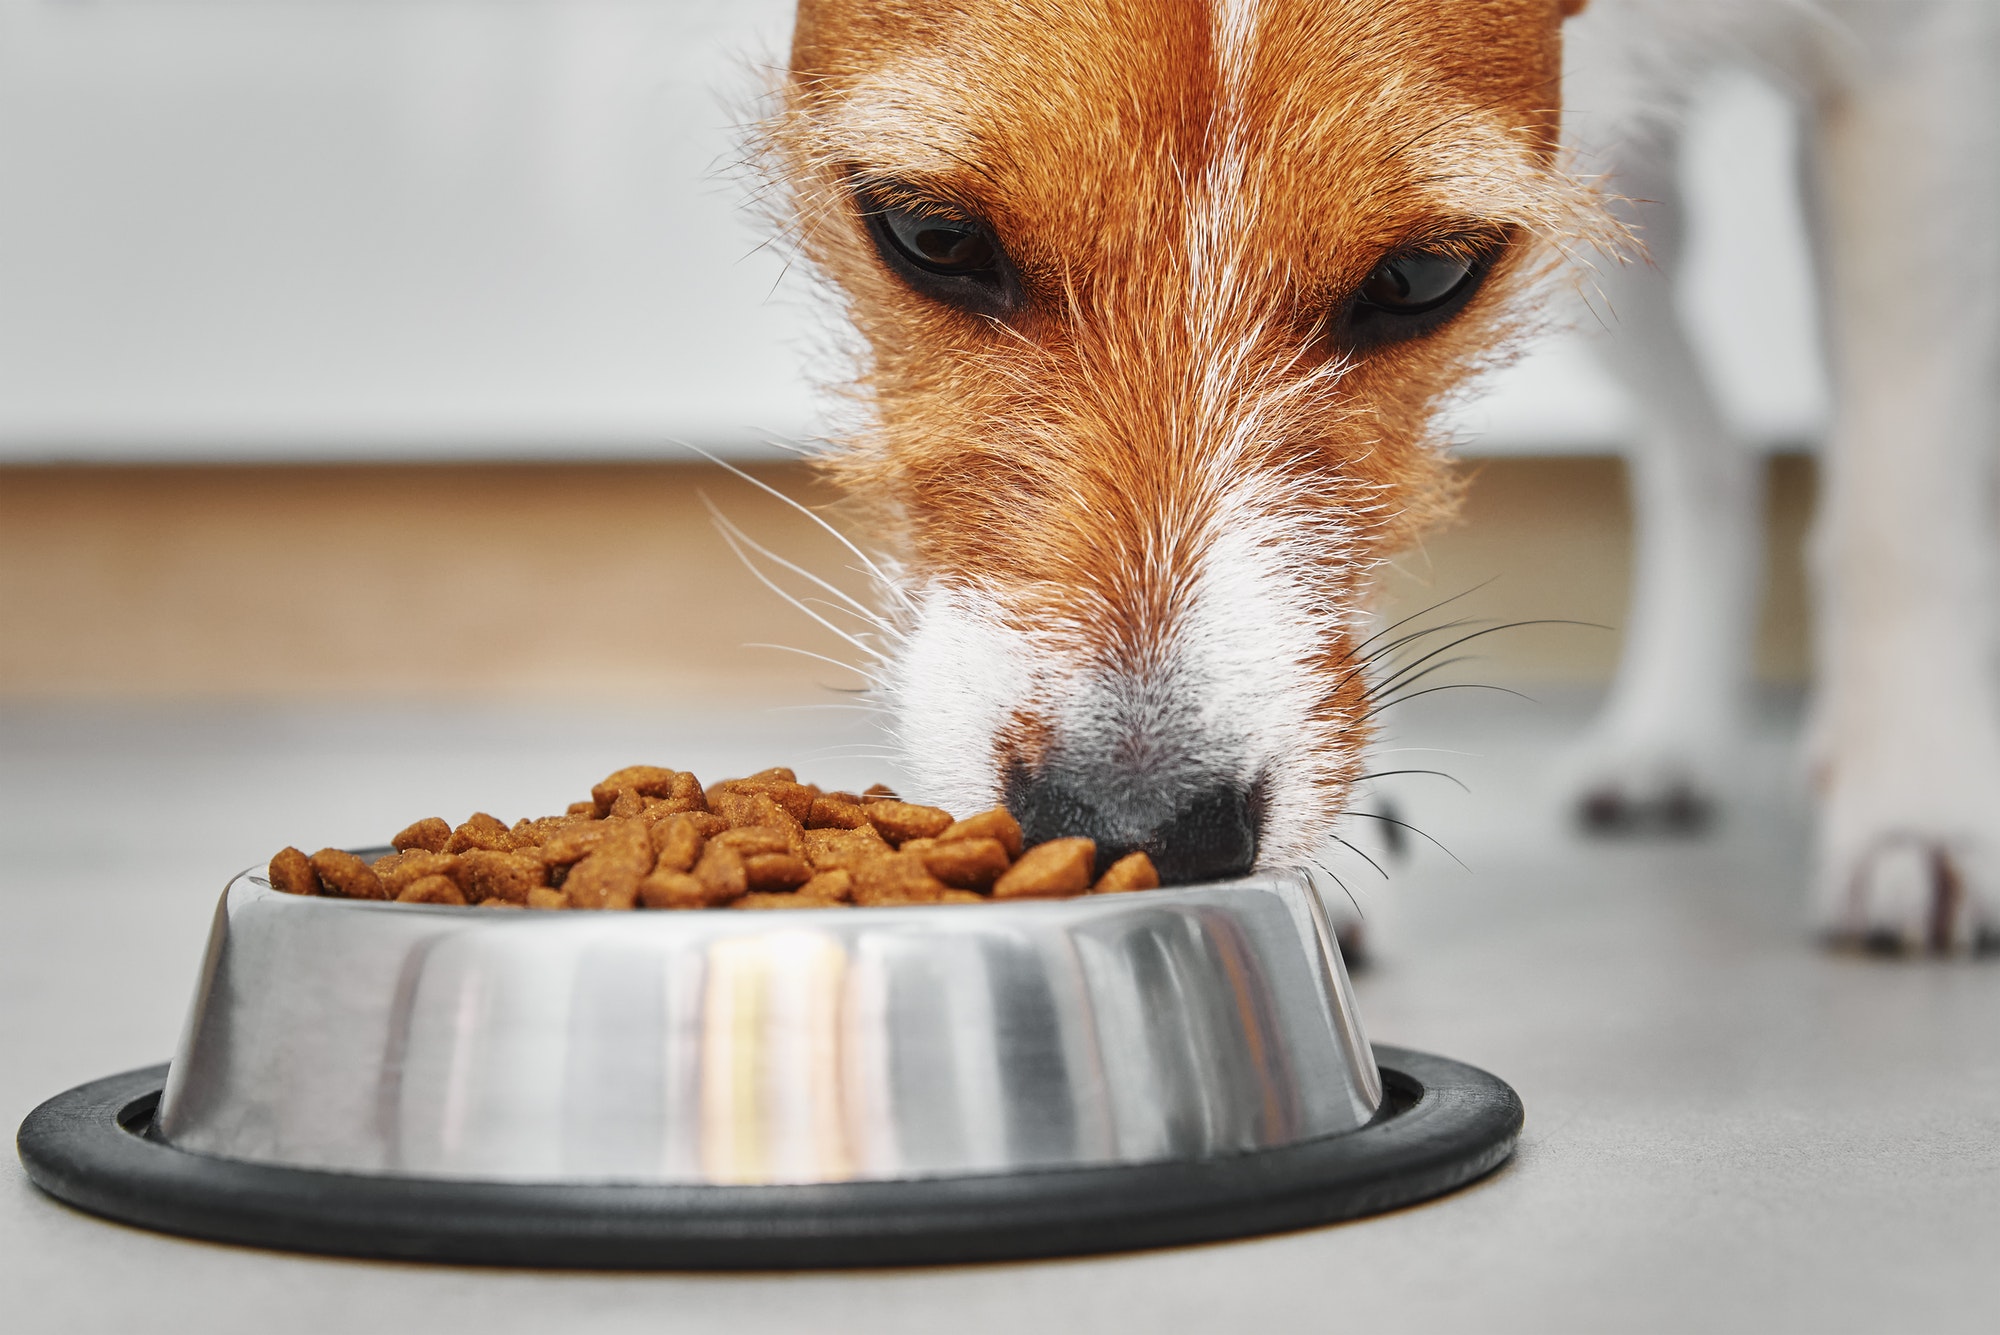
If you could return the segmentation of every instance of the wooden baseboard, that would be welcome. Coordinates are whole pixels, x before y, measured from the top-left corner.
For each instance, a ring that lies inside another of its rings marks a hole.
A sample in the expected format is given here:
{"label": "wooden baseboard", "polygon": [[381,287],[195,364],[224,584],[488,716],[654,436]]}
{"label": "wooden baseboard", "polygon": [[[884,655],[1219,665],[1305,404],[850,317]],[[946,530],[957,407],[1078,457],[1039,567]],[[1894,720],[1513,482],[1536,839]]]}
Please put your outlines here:
{"label": "wooden baseboard", "polygon": [[[702,494],[771,549],[864,594],[847,555],[800,513],[710,466],[667,464],[289,467],[3,467],[0,481],[0,697],[447,697],[657,699],[676,693],[721,703],[821,701],[860,678],[805,654],[848,659],[851,649],[757,583],[715,531]],[[1388,582],[1390,606],[1409,610],[1491,580],[1461,605],[1468,616],[1565,617],[1619,625],[1624,611],[1629,528],[1619,464],[1607,459],[1501,459],[1480,464],[1464,521],[1402,560]],[[1771,553],[1759,664],[1769,678],[1798,681],[1805,674],[1805,603],[1798,551],[1813,488],[1809,461],[1782,458],[1772,466]],[[1616,659],[1616,634],[1544,630],[1494,638],[1487,680],[1600,680]],[[817,508],[832,502],[799,465],[755,467],[755,477]],[[758,641],[788,644],[804,654],[745,647]]]}

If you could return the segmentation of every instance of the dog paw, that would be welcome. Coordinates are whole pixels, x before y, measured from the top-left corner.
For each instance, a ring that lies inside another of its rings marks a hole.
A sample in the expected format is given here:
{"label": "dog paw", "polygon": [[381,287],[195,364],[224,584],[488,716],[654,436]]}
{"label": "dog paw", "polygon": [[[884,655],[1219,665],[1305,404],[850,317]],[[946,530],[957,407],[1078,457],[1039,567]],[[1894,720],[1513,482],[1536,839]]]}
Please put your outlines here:
{"label": "dog paw", "polygon": [[1589,834],[1690,836],[1703,833],[1713,821],[1721,799],[1721,786],[1714,776],[1714,767],[1670,746],[1637,743],[1598,742],[1586,744],[1567,764],[1562,791],[1579,827]]}
{"label": "dog paw", "polygon": [[1864,772],[1846,782],[1836,776],[1823,801],[1819,820],[1815,923],[1830,944],[1890,954],[1951,954],[2000,948],[2000,762],[1987,773],[1960,773],[1957,784],[1940,785],[1930,776],[1919,782],[1897,782],[1892,774]]}

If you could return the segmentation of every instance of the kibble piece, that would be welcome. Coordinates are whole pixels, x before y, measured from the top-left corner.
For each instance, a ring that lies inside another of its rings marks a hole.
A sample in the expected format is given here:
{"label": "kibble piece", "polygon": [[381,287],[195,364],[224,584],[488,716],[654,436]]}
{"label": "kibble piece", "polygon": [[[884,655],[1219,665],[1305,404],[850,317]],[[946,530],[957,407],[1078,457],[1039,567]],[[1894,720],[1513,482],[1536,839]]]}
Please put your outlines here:
{"label": "kibble piece", "polygon": [[530,890],[527,905],[528,909],[547,910],[562,910],[570,908],[570,897],[561,890],[548,887],[536,887]]}
{"label": "kibble piece", "polygon": [[782,807],[797,822],[804,823],[821,794],[817,788],[788,780],[771,778],[744,782],[744,790],[763,792]]}
{"label": "kibble piece", "polygon": [[650,826],[650,841],[655,854],[655,870],[669,872],[688,872],[701,854],[707,835],[689,813],[680,813],[668,817]]}
{"label": "kibble piece", "polygon": [[681,772],[667,767],[648,765],[633,765],[615,771],[593,786],[591,792],[593,800],[605,806],[622,789],[632,789],[650,795],[665,796],[671,793]]}
{"label": "kibble piece", "polygon": [[415,822],[396,834],[390,842],[397,851],[404,851],[415,848],[433,852],[443,852],[454,831],[447,822],[437,817],[429,817]]}
{"label": "kibble piece", "polygon": [[311,855],[309,861],[310,867],[316,873],[326,893],[353,899],[383,900],[389,897],[380,879],[365,860],[349,852],[328,848]]}
{"label": "kibble piece", "polygon": [[709,907],[708,892],[702,883],[689,873],[675,871],[656,871],[641,879],[638,888],[639,900],[648,909],[691,909]]}
{"label": "kibble piece", "polygon": [[870,825],[855,830],[835,829],[808,830],[803,834],[808,859],[816,870],[851,869],[863,863],[888,856],[894,851],[875,829]]}
{"label": "kibble piece", "polygon": [[566,815],[573,816],[595,817],[597,813],[595,803],[590,801],[571,802],[566,808]]}
{"label": "kibble piece", "polygon": [[653,813],[659,815],[708,810],[703,789],[697,777],[690,773],[653,766],[634,766],[616,772],[593,787],[591,811],[598,816]]}
{"label": "kibble piece", "polygon": [[513,842],[509,829],[495,817],[483,812],[476,812],[451,833],[449,840],[442,851],[450,853],[459,853],[474,849],[500,851],[511,850]]}
{"label": "kibble piece", "polygon": [[853,903],[874,906],[933,903],[940,902],[948,887],[931,875],[918,853],[899,853],[883,858],[878,858],[851,869],[854,883]]}
{"label": "kibble piece", "polygon": [[377,873],[389,898],[397,898],[414,881],[430,875],[446,875],[456,880],[460,874],[460,861],[457,855],[412,848],[392,858],[379,859]]}
{"label": "kibble piece", "polygon": [[478,901],[477,907],[486,908],[521,909],[525,907],[524,903],[511,901],[506,899],[494,897]]}
{"label": "kibble piece", "polygon": [[990,902],[987,896],[971,891],[959,889],[949,889],[944,892],[939,902],[950,904],[982,904]]}
{"label": "kibble piece", "polygon": [[602,822],[606,832],[589,854],[572,866],[562,885],[574,907],[584,909],[630,909],[636,904],[639,881],[652,870],[654,860],[649,831],[642,821],[612,818]]}
{"label": "kibble piece", "polygon": [[1158,888],[1161,883],[1156,869],[1149,856],[1143,851],[1135,851],[1114,862],[1099,879],[1093,888],[1096,893],[1111,893],[1137,891]]}
{"label": "kibble piece", "polygon": [[814,799],[805,823],[808,828],[839,828],[854,829],[869,825],[868,817],[861,802],[846,795],[823,794]]}
{"label": "kibble piece", "polygon": [[313,896],[321,893],[320,881],[307,856],[299,849],[288,846],[272,859],[268,868],[268,878],[272,888],[288,893]]}
{"label": "kibble piece", "polygon": [[897,800],[898,794],[887,785],[877,782],[866,789],[861,796],[865,802],[870,802],[882,800]]}
{"label": "kibble piece", "polygon": [[853,895],[853,878],[851,873],[845,870],[816,871],[795,893],[799,898],[836,904],[850,902]]}
{"label": "kibble piece", "polygon": [[746,884],[751,892],[791,892],[806,883],[813,875],[812,869],[805,860],[787,851],[745,855],[743,860],[746,874]]}
{"label": "kibble piece", "polygon": [[993,838],[1000,841],[1010,860],[1020,857],[1023,847],[1023,833],[1017,820],[1004,807],[993,809],[955,822],[939,836],[940,842],[963,839]]}
{"label": "kibble piece", "polygon": [[748,889],[747,871],[741,855],[734,849],[720,842],[719,838],[709,841],[691,874],[702,885],[706,901],[711,904],[728,902],[741,897]]}
{"label": "kibble piece", "polygon": [[1066,897],[1083,893],[1090,888],[1095,851],[1094,841],[1086,838],[1062,838],[1048,841],[1026,850],[1018,861],[994,883],[993,894],[994,899]]}
{"label": "kibble piece", "polygon": [[810,806],[810,798],[819,795],[820,790],[813,786],[799,783],[795,773],[787,767],[774,767],[746,777],[723,780],[709,786],[708,793],[711,799],[719,793],[729,791],[764,791],[771,794],[789,808],[802,794],[806,797],[800,812]]}
{"label": "kibble piece", "polygon": [[802,827],[768,796],[759,794],[755,799],[757,823],[736,825],[730,829],[711,836],[711,840],[721,840],[745,856],[755,853],[782,852],[803,859],[808,855]]}
{"label": "kibble piece", "polygon": [[642,797],[666,798],[675,795],[677,783],[685,789],[684,779],[692,779],[678,771],[658,766],[640,765],[626,767],[616,771],[591,787],[592,809],[600,816],[607,814],[620,793],[628,790]]}
{"label": "kibble piece", "polygon": [[792,849],[792,842],[786,830],[777,827],[753,826],[730,829],[713,836],[714,840],[732,848],[745,857],[770,853],[789,853]]}
{"label": "kibble piece", "polygon": [[690,813],[707,813],[709,809],[703,786],[694,774],[682,772],[676,780],[670,793],[664,796],[647,796],[647,809],[661,814]]}
{"label": "kibble piece", "polygon": [[397,897],[397,902],[464,906],[468,903],[465,894],[451,878],[441,875],[432,875],[420,878],[409,884]]}
{"label": "kibble piece", "polygon": [[909,839],[927,837],[934,838],[944,832],[953,822],[951,815],[940,808],[907,803],[891,799],[885,799],[867,804],[865,810],[870,822],[890,843],[899,845]]}
{"label": "kibble piece", "polygon": [[1000,839],[987,837],[936,841],[921,854],[929,871],[946,885],[965,890],[987,890],[1009,869],[1010,859]]}
{"label": "kibble piece", "polygon": [[510,838],[513,849],[521,851],[531,851],[556,834],[580,824],[591,823],[591,818],[571,815],[521,819],[510,829]]}
{"label": "kibble piece", "polygon": [[615,827],[609,820],[593,821],[577,822],[563,829],[551,833],[536,849],[536,855],[550,866],[575,864],[593,851],[608,837],[613,829],[633,822],[621,822]]}
{"label": "kibble piece", "polygon": [[789,811],[766,792],[737,790],[715,790],[709,794],[710,808],[727,819],[732,827],[762,827],[784,829],[801,828]]}
{"label": "kibble piece", "polygon": [[463,874],[455,879],[463,880],[469,898],[482,902],[493,899],[524,905],[532,889],[546,884],[548,869],[538,858],[528,854],[475,849],[459,855],[459,867]]}

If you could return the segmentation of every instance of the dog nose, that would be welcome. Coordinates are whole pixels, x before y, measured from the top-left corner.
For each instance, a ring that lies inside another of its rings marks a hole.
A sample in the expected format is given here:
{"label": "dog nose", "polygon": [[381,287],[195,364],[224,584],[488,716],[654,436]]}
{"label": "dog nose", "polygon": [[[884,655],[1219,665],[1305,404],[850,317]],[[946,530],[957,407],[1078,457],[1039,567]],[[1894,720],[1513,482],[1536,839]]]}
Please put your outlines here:
{"label": "dog nose", "polygon": [[1261,785],[1215,782],[1171,792],[1129,783],[1095,781],[1056,765],[1033,770],[1017,766],[1008,773],[1004,801],[1020,822],[1029,844],[1059,837],[1087,836],[1097,842],[1096,870],[1099,875],[1114,861],[1134,851],[1147,852],[1165,884],[1187,884],[1248,874],[1255,862],[1262,811]]}

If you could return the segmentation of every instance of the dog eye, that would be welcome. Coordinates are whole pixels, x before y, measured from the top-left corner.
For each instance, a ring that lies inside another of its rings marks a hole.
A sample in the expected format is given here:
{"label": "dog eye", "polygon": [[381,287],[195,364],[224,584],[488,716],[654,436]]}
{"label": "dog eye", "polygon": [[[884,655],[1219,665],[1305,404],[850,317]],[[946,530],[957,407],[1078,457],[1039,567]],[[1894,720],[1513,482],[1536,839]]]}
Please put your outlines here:
{"label": "dog eye", "polygon": [[883,209],[880,213],[882,228],[893,245],[913,264],[929,272],[944,275],[968,275],[993,268],[998,249],[984,226],[968,219],[928,215],[902,209]]}
{"label": "dog eye", "polygon": [[1384,312],[1406,315],[1422,314],[1437,308],[1459,293],[1474,277],[1474,266],[1466,261],[1442,255],[1418,254],[1393,258],[1380,264],[1362,284],[1358,292],[1359,300]]}
{"label": "dog eye", "polygon": [[1497,243],[1489,249],[1469,255],[1427,251],[1406,252],[1383,260],[1363,281],[1333,321],[1330,331],[1336,343],[1353,353],[1418,338],[1442,326],[1460,311],[1479,289],[1499,248]]}
{"label": "dog eye", "polygon": [[1021,290],[1012,265],[988,223],[943,203],[921,205],[871,198],[865,192],[859,197],[867,227],[885,264],[915,291],[947,305],[976,314],[1000,317],[1010,313],[1021,305]]}

